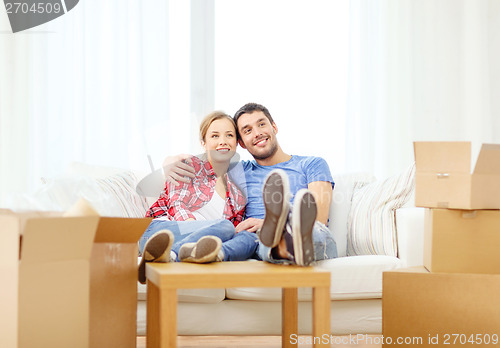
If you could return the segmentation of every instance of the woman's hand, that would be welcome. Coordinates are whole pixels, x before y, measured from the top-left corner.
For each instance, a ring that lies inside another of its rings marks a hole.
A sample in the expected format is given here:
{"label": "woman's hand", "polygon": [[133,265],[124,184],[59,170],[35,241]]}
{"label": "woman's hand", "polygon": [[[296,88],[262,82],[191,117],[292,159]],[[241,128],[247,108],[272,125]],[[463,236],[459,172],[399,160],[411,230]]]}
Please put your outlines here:
{"label": "woman's hand", "polygon": [[249,232],[254,232],[258,231],[261,227],[263,223],[263,219],[253,218],[249,218],[244,220],[236,226],[235,231],[236,229],[236,233],[240,232],[245,230]]}
{"label": "woman's hand", "polygon": [[193,155],[185,154],[179,154],[181,155],[166,157],[163,163],[163,171],[166,181],[172,183],[176,186],[178,186],[180,182],[185,183],[189,183],[191,179],[195,177],[195,169],[191,165],[186,163],[186,160],[190,159]]}

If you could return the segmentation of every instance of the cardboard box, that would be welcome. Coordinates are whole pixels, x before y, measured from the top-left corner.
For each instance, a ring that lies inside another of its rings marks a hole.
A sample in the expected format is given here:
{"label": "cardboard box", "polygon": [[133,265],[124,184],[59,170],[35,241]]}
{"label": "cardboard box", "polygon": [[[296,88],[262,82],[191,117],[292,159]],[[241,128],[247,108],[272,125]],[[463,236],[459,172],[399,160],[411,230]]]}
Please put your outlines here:
{"label": "cardboard box", "polygon": [[427,269],[433,272],[468,273],[477,273],[500,274],[500,210],[472,210],[432,209],[426,209],[424,221],[424,264]]}
{"label": "cardboard box", "polygon": [[2,286],[2,305],[0,316],[1,330],[0,347],[132,347],[136,347],[137,279],[137,242],[151,221],[150,218],[120,218],[92,216],[74,217],[61,217],[59,213],[41,213],[17,214],[1,211],[0,216],[1,231],[0,236],[1,249],[0,260],[6,286]]}
{"label": "cardboard box", "polygon": [[471,165],[471,142],[415,142],[414,147],[416,166],[416,182],[415,205],[419,207],[469,209],[500,209],[500,145],[494,144],[483,144],[475,166],[474,172],[470,173]]}
{"label": "cardboard box", "polygon": [[90,346],[96,348],[104,347],[109,348],[115,347],[119,348],[136,347],[137,297],[137,265],[138,247],[137,242],[151,222],[150,218],[107,218],[102,217],[99,221],[92,251],[91,264],[90,303]]}
{"label": "cardboard box", "polygon": [[98,217],[76,217],[72,218],[54,217],[47,217],[25,214],[20,215],[4,212],[0,217],[2,241],[8,243],[0,255],[2,267],[7,266],[6,278],[2,278],[2,283],[7,285],[6,297],[10,303],[0,311],[1,323],[8,322],[9,331],[1,334],[2,347],[83,347],[89,347],[89,296],[90,258]]}
{"label": "cardboard box", "polygon": [[421,267],[385,272],[383,274],[383,293],[382,304],[383,318],[382,322],[383,346],[393,346],[397,344],[409,346],[427,347],[448,346],[498,346],[500,339],[500,301],[498,295],[500,288],[500,275],[431,273]]}

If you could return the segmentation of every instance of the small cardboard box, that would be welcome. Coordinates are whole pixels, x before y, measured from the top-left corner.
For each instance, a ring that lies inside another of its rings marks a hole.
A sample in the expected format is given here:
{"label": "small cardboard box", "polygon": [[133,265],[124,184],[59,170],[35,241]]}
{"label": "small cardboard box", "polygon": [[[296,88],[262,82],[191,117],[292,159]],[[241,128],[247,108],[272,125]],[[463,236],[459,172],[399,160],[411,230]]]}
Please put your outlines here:
{"label": "small cardboard box", "polygon": [[136,347],[137,283],[137,265],[138,247],[137,242],[152,220],[148,218],[120,218],[102,217],[99,221],[92,251],[91,264],[90,303],[90,347],[99,348],[103,347],[110,348],[114,347],[119,348]]}
{"label": "small cardboard box", "polygon": [[475,166],[474,171],[471,175],[471,142],[415,142],[414,147],[416,166],[416,182],[415,205],[419,207],[469,209],[500,209],[500,145],[494,144],[483,144]]}
{"label": "small cardboard box", "polygon": [[1,212],[0,219],[2,245],[6,241],[6,252],[0,253],[2,267],[8,268],[2,283],[7,285],[7,292],[1,291],[10,303],[0,311],[1,322],[7,322],[8,331],[1,334],[2,347],[62,347],[78,347],[87,348],[89,344],[89,295],[90,257],[95,233],[98,221],[98,217],[51,217],[44,215],[17,214]]}
{"label": "small cardboard box", "polygon": [[426,209],[424,221],[424,264],[427,269],[433,272],[468,273],[500,274],[500,210],[474,210]]}
{"label": "small cardboard box", "polygon": [[383,273],[382,323],[383,345],[389,347],[398,344],[407,346],[426,347],[451,346],[497,346],[500,342],[500,301],[498,297],[498,292],[500,288],[500,275],[433,273],[429,272],[422,267],[403,269]]}

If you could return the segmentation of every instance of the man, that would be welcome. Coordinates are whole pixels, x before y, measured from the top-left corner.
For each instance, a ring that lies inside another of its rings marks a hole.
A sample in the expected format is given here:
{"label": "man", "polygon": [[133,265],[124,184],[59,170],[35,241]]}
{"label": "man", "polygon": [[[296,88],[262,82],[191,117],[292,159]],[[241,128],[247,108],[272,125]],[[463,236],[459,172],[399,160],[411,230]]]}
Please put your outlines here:
{"label": "man", "polygon": [[[294,263],[300,265],[308,265],[313,261],[333,258],[337,256],[336,243],[326,226],[334,184],[326,161],[322,158],[291,155],[285,153],[281,148],[276,137],[278,129],[267,108],[259,104],[249,103],[239,109],[234,117],[238,133],[238,143],[254,157],[254,161],[242,161],[245,182],[238,182],[239,176],[232,177],[247,193],[246,218],[236,228],[236,232],[244,231],[257,232],[260,240],[257,254],[263,260],[275,263]],[[178,181],[187,182],[192,175],[192,168],[181,161],[187,156],[181,154],[173,166],[168,166],[165,171],[167,179],[175,183]],[[290,210],[289,197],[293,198],[293,204]]]}

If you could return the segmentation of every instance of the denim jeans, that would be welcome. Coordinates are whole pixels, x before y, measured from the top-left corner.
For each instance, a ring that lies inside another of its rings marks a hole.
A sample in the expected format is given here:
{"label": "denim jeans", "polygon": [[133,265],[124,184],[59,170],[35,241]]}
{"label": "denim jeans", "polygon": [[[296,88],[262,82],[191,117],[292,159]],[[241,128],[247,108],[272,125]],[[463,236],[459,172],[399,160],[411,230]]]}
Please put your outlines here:
{"label": "denim jeans", "polygon": [[196,242],[201,238],[208,235],[217,236],[223,241],[222,250],[224,253],[224,261],[236,261],[245,260],[249,258],[254,254],[258,244],[256,234],[245,231],[236,234],[234,226],[230,221],[224,219],[214,220],[172,221],[155,219],[150,224],[139,241],[139,250],[142,255],[147,240],[155,233],[163,229],[168,229],[174,234],[174,242],[172,248],[176,255],[178,255],[180,247],[186,243]]}
{"label": "denim jeans", "polygon": [[[329,230],[323,223],[316,221],[313,230],[313,241],[315,258],[313,259],[316,261],[336,258],[338,254],[337,255],[337,250],[336,243],[331,232]],[[289,263],[288,260],[274,258],[271,253],[271,248],[263,245],[264,244],[260,243],[257,249],[257,255],[261,260],[273,263]]]}

